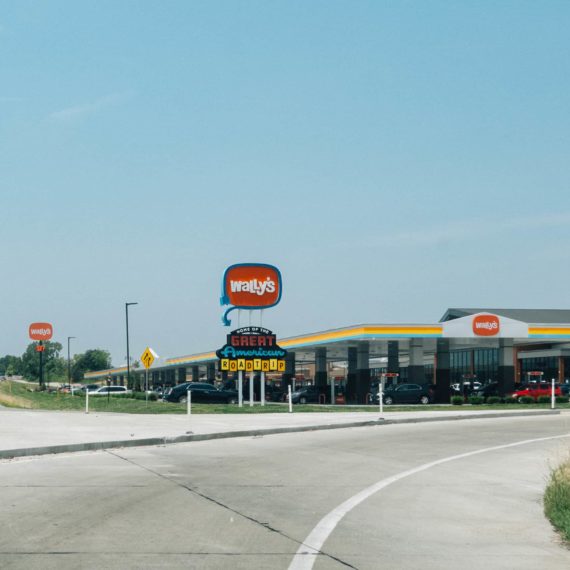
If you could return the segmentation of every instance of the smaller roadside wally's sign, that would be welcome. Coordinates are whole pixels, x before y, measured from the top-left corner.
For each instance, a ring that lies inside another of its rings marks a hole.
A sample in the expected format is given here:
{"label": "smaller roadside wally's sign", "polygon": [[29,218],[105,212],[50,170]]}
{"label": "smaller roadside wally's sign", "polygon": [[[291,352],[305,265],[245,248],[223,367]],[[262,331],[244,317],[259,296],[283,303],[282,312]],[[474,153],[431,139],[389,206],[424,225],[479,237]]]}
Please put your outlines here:
{"label": "smaller roadside wally's sign", "polygon": [[265,372],[276,371],[281,372],[285,371],[285,359],[287,355],[287,351],[278,346],[275,335],[270,330],[259,327],[245,327],[233,331],[227,335],[226,344],[220,349],[216,353],[220,361],[220,370],[233,372],[241,370],[249,372],[254,371],[261,371]]}
{"label": "smaller roadside wally's sign", "polygon": [[51,339],[53,334],[53,326],[49,323],[39,322],[37,323],[32,323],[29,327],[29,335],[30,339],[38,341],[46,341]]}
{"label": "smaller roadside wally's sign", "polygon": [[220,300],[221,305],[233,305],[224,316],[224,322],[228,327],[231,322],[227,320],[227,315],[230,311],[235,309],[258,310],[275,306],[280,302],[282,291],[282,281],[280,271],[274,266],[266,264],[250,263],[232,265],[225,270],[222,282],[222,292]]}

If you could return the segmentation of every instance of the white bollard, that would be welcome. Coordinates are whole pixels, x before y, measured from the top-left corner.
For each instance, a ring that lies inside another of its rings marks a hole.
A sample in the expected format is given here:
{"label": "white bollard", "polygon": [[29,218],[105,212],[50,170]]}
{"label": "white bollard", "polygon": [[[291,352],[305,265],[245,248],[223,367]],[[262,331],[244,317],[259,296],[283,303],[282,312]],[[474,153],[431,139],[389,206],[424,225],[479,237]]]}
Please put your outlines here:
{"label": "white bollard", "polygon": [[191,390],[188,389],[187,392],[187,415],[191,415]]}
{"label": "white bollard", "polygon": [[383,412],[383,386],[381,381],[379,384],[379,409],[381,415]]}
{"label": "white bollard", "polygon": [[293,410],[292,407],[292,396],[291,385],[289,385],[288,388],[288,396],[289,406],[289,410],[290,414]]}
{"label": "white bollard", "polygon": [[556,379],[552,378],[551,385],[551,409],[555,409],[555,380]]}
{"label": "white bollard", "polygon": [[89,412],[89,392],[90,391],[86,390],[86,406],[85,413],[88,414]]}

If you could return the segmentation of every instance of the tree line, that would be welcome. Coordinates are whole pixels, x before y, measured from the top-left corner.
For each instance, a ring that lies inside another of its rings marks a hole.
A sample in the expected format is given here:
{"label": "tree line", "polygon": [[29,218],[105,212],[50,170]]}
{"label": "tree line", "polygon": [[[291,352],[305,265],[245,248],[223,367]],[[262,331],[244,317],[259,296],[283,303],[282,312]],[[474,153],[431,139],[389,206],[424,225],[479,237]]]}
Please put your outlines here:
{"label": "tree line", "polygon": [[[22,356],[7,355],[0,358],[0,376],[22,376],[28,380],[33,381],[39,381],[39,371],[40,353],[36,351],[37,343],[30,343]],[[111,357],[109,351],[101,349],[92,349],[79,354],[75,354],[71,360],[71,373],[72,381],[77,382],[81,381],[85,372],[103,370],[111,367]],[[68,373],[68,360],[61,355],[62,346],[59,342],[45,341],[44,346],[43,358],[44,378],[45,382],[66,382]]]}

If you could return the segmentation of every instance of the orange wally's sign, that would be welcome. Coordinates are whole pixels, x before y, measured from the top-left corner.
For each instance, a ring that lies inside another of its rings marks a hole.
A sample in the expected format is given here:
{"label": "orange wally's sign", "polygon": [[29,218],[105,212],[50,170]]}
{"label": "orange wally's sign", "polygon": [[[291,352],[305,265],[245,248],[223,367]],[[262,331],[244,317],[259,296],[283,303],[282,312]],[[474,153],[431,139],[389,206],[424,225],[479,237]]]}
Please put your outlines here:
{"label": "orange wally's sign", "polygon": [[39,322],[37,323],[32,323],[29,327],[29,335],[30,339],[38,341],[49,340],[53,337],[53,326],[49,323]]}
{"label": "orange wally's sign", "polygon": [[279,303],[282,293],[282,281],[280,271],[274,266],[266,264],[250,263],[231,265],[225,270],[222,282],[222,293],[220,301],[221,305],[233,305],[233,309],[229,309],[223,317],[224,324],[229,325],[231,321],[227,321],[227,314],[234,309],[258,310],[275,306]]}
{"label": "orange wally's sign", "polygon": [[478,336],[494,336],[499,334],[500,328],[500,322],[498,317],[494,315],[478,315],[473,318],[472,326],[474,334]]}

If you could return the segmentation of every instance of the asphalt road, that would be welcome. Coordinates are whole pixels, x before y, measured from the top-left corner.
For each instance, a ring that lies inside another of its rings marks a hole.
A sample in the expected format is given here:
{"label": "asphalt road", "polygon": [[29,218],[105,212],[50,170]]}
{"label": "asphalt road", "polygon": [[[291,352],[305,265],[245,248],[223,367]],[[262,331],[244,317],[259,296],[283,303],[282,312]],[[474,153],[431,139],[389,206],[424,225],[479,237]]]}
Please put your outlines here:
{"label": "asphalt road", "polygon": [[[216,569],[316,568],[401,569],[567,569],[570,565],[570,551],[563,548],[542,513],[542,493],[550,467],[569,455],[570,436],[570,414],[551,417],[517,418],[371,427],[173,445],[0,461],[0,567],[31,570],[185,568]],[[552,438],[465,456],[471,452],[523,441]]]}

